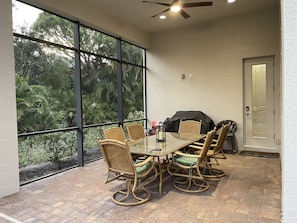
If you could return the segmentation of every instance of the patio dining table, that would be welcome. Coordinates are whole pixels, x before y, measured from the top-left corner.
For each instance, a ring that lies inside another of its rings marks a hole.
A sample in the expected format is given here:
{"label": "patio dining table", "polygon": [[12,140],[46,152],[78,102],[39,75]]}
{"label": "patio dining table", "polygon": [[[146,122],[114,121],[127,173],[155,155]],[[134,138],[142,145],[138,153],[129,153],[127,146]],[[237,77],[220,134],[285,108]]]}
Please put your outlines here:
{"label": "patio dining table", "polygon": [[[206,135],[190,134],[180,134],[173,132],[166,132],[166,141],[162,142],[158,142],[155,135],[147,136],[145,138],[137,140],[127,142],[131,153],[136,154],[153,156],[157,158],[157,162],[159,175],[159,193],[162,193],[163,173],[163,167],[166,166],[166,162],[168,162],[168,155],[191,144],[196,141],[201,139]],[[165,162],[161,162],[161,157],[166,157]]]}

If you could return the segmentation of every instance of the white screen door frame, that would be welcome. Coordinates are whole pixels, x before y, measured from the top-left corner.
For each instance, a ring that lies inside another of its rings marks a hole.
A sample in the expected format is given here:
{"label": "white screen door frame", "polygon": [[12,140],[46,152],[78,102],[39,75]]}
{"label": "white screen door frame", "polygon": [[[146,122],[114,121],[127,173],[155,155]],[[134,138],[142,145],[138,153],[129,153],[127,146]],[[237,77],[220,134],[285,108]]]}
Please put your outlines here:
{"label": "white screen door frame", "polygon": [[243,110],[244,136],[243,145],[244,149],[249,149],[258,150],[275,147],[275,121],[274,114],[275,116],[274,99],[274,56],[266,56],[268,57],[248,58],[243,60],[243,69],[244,91],[244,106]]}

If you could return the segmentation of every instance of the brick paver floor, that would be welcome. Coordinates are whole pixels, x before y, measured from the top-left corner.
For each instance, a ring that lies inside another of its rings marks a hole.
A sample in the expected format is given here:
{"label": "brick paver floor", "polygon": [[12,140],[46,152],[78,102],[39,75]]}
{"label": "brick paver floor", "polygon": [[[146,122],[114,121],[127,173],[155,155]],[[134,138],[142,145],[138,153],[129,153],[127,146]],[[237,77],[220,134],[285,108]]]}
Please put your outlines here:
{"label": "brick paver floor", "polygon": [[106,174],[106,167],[103,159],[56,175],[21,187],[19,193],[0,199],[0,222],[29,223],[51,223],[79,223],[84,222],[99,223],[104,222],[108,223],[125,222],[133,223],[172,222],[196,222],[201,223],[205,222],[218,223],[281,223],[281,174],[279,158],[269,158],[245,156],[226,154],[227,159],[221,159],[219,168],[225,170],[226,176],[219,179],[210,181],[210,189],[204,193],[192,194],[178,192],[172,185],[173,177],[166,181],[162,195],[154,191],[150,200],[142,205],[125,207],[114,204],[111,200],[112,194],[124,181],[115,181],[105,184]]}

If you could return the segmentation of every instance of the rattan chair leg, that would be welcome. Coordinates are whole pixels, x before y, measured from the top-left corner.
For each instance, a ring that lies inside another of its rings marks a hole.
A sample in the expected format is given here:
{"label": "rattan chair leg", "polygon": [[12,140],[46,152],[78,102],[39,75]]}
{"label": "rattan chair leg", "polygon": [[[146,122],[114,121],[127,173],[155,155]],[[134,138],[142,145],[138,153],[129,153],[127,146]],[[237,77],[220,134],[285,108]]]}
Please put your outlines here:
{"label": "rattan chair leg", "polygon": [[126,188],[124,189],[119,190],[113,193],[112,200],[115,203],[119,205],[125,206],[129,206],[138,205],[146,202],[150,199],[151,195],[151,193],[144,188],[142,186],[141,188],[135,187],[135,185],[134,183],[132,187],[132,180],[127,180],[126,184]]}
{"label": "rattan chair leg", "polygon": [[203,192],[209,189],[209,184],[205,181],[201,179],[195,179],[191,178],[193,179],[185,179],[181,180],[179,179],[175,180],[173,184],[176,189],[185,192],[190,192],[192,193]]}

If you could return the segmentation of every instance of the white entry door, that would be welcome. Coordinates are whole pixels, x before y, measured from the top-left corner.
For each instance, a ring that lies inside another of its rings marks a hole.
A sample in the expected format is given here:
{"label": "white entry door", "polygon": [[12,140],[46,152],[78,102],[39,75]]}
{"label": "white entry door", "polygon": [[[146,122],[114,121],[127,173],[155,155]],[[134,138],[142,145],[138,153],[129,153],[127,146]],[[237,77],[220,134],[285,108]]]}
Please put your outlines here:
{"label": "white entry door", "polygon": [[275,142],[274,103],[274,56],[269,57],[265,57],[249,59],[243,59],[244,90],[244,148],[249,149],[259,150],[275,146]]}

